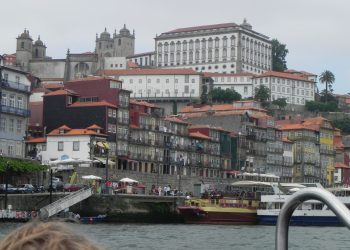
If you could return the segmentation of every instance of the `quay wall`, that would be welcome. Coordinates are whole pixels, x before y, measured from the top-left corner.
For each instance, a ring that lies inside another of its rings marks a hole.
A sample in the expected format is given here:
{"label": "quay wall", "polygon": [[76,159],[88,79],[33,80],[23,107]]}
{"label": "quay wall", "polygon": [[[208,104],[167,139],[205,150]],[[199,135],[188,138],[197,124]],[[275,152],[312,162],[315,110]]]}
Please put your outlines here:
{"label": "quay wall", "polygon": [[[82,216],[95,216],[101,214],[108,214],[108,220],[112,222],[147,222],[181,222],[182,218],[177,214],[176,207],[184,203],[184,197],[159,196],[141,195],[132,195],[120,194],[114,195],[100,194],[96,194],[81,202],[80,202],[71,207],[70,211],[78,213]],[[12,210],[27,211],[37,211],[41,208],[49,204],[49,193],[44,193],[42,194],[12,194],[8,195],[7,204],[12,206]],[[53,193],[53,202],[67,195],[67,193]],[[0,195],[0,209],[4,209],[4,195]]]}

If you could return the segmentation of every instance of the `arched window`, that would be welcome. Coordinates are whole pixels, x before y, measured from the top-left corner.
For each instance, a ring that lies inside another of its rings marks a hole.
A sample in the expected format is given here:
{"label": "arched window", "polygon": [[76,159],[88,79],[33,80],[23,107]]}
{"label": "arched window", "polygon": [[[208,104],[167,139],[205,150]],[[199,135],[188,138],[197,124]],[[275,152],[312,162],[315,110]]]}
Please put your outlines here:
{"label": "arched window", "polygon": [[231,47],[234,47],[235,45],[235,36],[231,36],[230,40],[231,38]]}
{"label": "arched window", "polygon": [[158,53],[162,53],[162,43],[158,43]]}
{"label": "arched window", "polygon": [[179,40],[176,44],[176,51],[180,51],[181,49],[181,44]]}
{"label": "arched window", "polygon": [[187,42],[185,39],[183,42],[183,51],[186,51],[187,49]]}
{"label": "arched window", "polygon": [[121,46],[121,39],[118,39],[118,46]]}
{"label": "arched window", "polygon": [[168,43],[165,43],[164,46],[164,52],[168,52]]}
{"label": "arched window", "polygon": [[74,74],[75,78],[81,78],[87,76],[89,72],[89,65],[86,63],[81,62],[77,64],[76,64],[74,68]]}
{"label": "arched window", "polygon": [[39,57],[39,53],[37,47],[35,50],[35,57]]}
{"label": "arched window", "polygon": [[199,59],[199,50],[196,50],[195,55],[195,60],[198,61]]}
{"label": "arched window", "polygon": [[187,52],[183,52],[183,64],[186,64],[187,58]]}
{"label": "arched window", "polygon": [[219,48],[219,42],[220,40],[217,36],[215,39],[215,48]]}
{"label": "arched window", "polygon": [[213,46],[213,40],[214,39],[210,38],[208,40],[208,48],[212,48]]}
{"label": "arched window", "polygon": [[208,53],[208,59],[211,60],[212,58],[212,50],[209,50]]}
{"label": "arched window", "polygon": [[250,46],[249,41],[250,41],[248,37],[246,40],[246,47],[248,51],[250,47],[249,44]]}
{"label": "arched window", "polygon": [[215,60],[218,60],[219,58],[219,50],[217,49],[215,49]]}
{"label": "arched window", "polygon": [[24,42],[21,42],[21,48],[24,49]]}
{"label": "arched window", "polygon": [[201,44],[202,42],[202,50],[205,50],[206,48],[206,39],[202,39]]}
{"label": "arched window", "polygon": [[193,50],[193,40],[190,40],[189,43],[189,50]]}
{"label": "arched window", "polygon": [[200,49],[200,40],[198,39],[196,39],[195,44],[195,49],[198,50]]}
{"label": "arched window", "polygon": [[175,44],[176,43],[172,42],[170,44],[170,51],[173,52],[174,52],[175,48]]}
{"label": "arched window", "polygon": [[227,50],[225,47],[223,50],[223,54],[222,55],[223,59],[226,59],[227,55]]}
{"label": "arched window", "polygon": [[193,61],[193,53],[191,50],[189,54],[189,60],[191,64]]}
{"label": "arched window", "polygon": [[223,47],[227,47],[227,38],[225,35],[223,38]]}

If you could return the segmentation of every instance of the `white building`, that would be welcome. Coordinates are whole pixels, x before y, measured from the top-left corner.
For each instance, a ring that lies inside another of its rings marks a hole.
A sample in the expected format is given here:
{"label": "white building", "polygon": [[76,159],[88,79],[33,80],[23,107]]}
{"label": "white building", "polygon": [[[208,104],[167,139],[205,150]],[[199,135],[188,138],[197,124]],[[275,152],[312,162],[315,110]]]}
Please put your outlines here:
{"label": "white building", "polygon": [[248,98],[253,96],[253,83],[252,79],[255,75],[251,73],[239,73],[233,74],[213,73],[203,73],[205,77],[211,77],[213,80],[213,88],[217,88],[225,90],[225,89],[229,89],[234,90],[239,93],[242,97],[244,100],[244,98]]}
{"label": "white building", "polygon": [[163,99],[196,99],[200,98],[202,91],[202,74],[190,69],[128,69],[126,70],[106,70],[98,72],[101,75],[110,76],[122,81],[124,89],[132,91],[131,97],[138,99],[158,100]]}
{"label": "white building", "polygon": [[155,52],[153,51],[154,52],[149,52],[136,54],[131,56],[128,56],[127,58],[136,64],[141,67],[155,67]]}
{"label": "white building", "polygon": [[93,125],[85,129],[72,129],[64,125],[59,128],[52,131],[47,135],[46,142],[46,150],[42,150],[37,156],[37,157],[42,159],[42,163],[47,164],[51,161],[58,160],[70,159],[86,161],[91,160],[91,158],[94,154],[94,145],[105,142],[107,135],[101,133],[101,128],[95,125]]}
{"label": "white building", "polygon": [[193,27],[181,28],[165,32],[155,38],[155,50],[156,54],[155,58],[157,67],[172,67],[191,68],[197,71],[215,72],[222,73],[239,73],[243,72],[262,73],[271,69],[272,62],[271,49],[271,41],[268,37],[253,30],[251,25],[245,21],[240,25],[233,23],[227,23]]}
{"label": "white building", "polygon": [[31,91],[31,83],[28,77],[28,73],[23,71],[3,66],[0,66],[0,92],[1,96],[0,123],[0,154],[7,156],[23,158],[25,154],[24,145],[24,140],[26,133],[30,113],[28,105],[29,103],[29,98]]}
{"label": "white building", "polygon": [[304,105],[306,101],[314,101],[315,89],[315,84],[314,80],[309,80],[308,78],[301,75],[295,74],[286,73],[282,72],[269,71],[254,77],[254,84],[253,91],[260,85],[264,85],[270,89],[270,100],[275,100],[281,98],[286,98],[287,104]]}

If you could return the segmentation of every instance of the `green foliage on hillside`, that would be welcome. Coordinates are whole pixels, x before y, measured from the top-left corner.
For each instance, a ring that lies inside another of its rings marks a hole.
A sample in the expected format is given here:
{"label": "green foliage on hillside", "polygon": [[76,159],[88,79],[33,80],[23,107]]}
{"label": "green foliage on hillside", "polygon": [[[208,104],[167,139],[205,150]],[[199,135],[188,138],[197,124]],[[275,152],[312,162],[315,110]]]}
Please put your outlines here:
{"label": "green foliage on hillside", "polygon": [[281,109],[285,108],[287,105],[287,103],[286,98],[279,98],[277,99],[273,101],[272,100],[272,104],[277,106]]}
{"label": "green foliage on hillside", "polygon": [[212,102],[221,103],[230,103],[234,101],[241,100],[241,95],[237,92],[236,91],[231,89],[227,89],[223,90],[224,89],[214,88],[209,94],[211,98]]}
{"label": "green foliage on hillside", "polygon": [[333,125],[337,128],[339,128],[342,132],[342,133],[346,134],[350,134],[350,118],[346,118],[342,119],[333,121]]}
{"label": "green foliage on hillside", "polygon": [[0,172],[4,172],[6,168],[6,165],[8,165],[8,170],[15,172],[28,173],[47,169],[47,166],[46,166],[34,161],[23,159],[19,159],[3,157],[0,157]]}
{"label": "green foliage on hillside", "polygon": [[272,70],[274,71],[278,71],[282,72],[287,69],[287,66],[286,57],[289,51],[288,50],[286,47],[286,45],[281,43],[276,39],[272,39]]}
{"label": "green foliage on hillside", "polygon": [[315,112],[333,112],[338,111],[338,107],[337,103],[333,102],[328,102],[326,103],[314,101],[306,101],[305,107],[308,111]]}

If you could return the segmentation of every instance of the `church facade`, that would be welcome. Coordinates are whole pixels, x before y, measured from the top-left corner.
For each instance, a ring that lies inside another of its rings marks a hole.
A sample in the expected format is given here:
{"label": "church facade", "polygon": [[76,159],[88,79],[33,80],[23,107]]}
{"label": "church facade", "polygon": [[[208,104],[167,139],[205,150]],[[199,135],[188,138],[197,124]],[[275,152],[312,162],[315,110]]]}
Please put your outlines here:
{"label": "church facade", "polygon": [[131,33],[125,26],[117,33],[115,29],[113,36],[105,30],[100,35],[96,34],[95,51],[83,53],[71,53],[68,49],[66,58],[60,59],[54,59],[46,55],[46,46],[40,37],[34,42],[27,29],[17,37],[16,56],[16,61],[15,66],[21,70],[29,72],[38,77],[44,82],[53,82],[62,83],[71,80],[94,74],[99,70],[109,69],[113,68],[122,69],[126,69],[126,57],[134,55],[135,45],[135,32]]}

